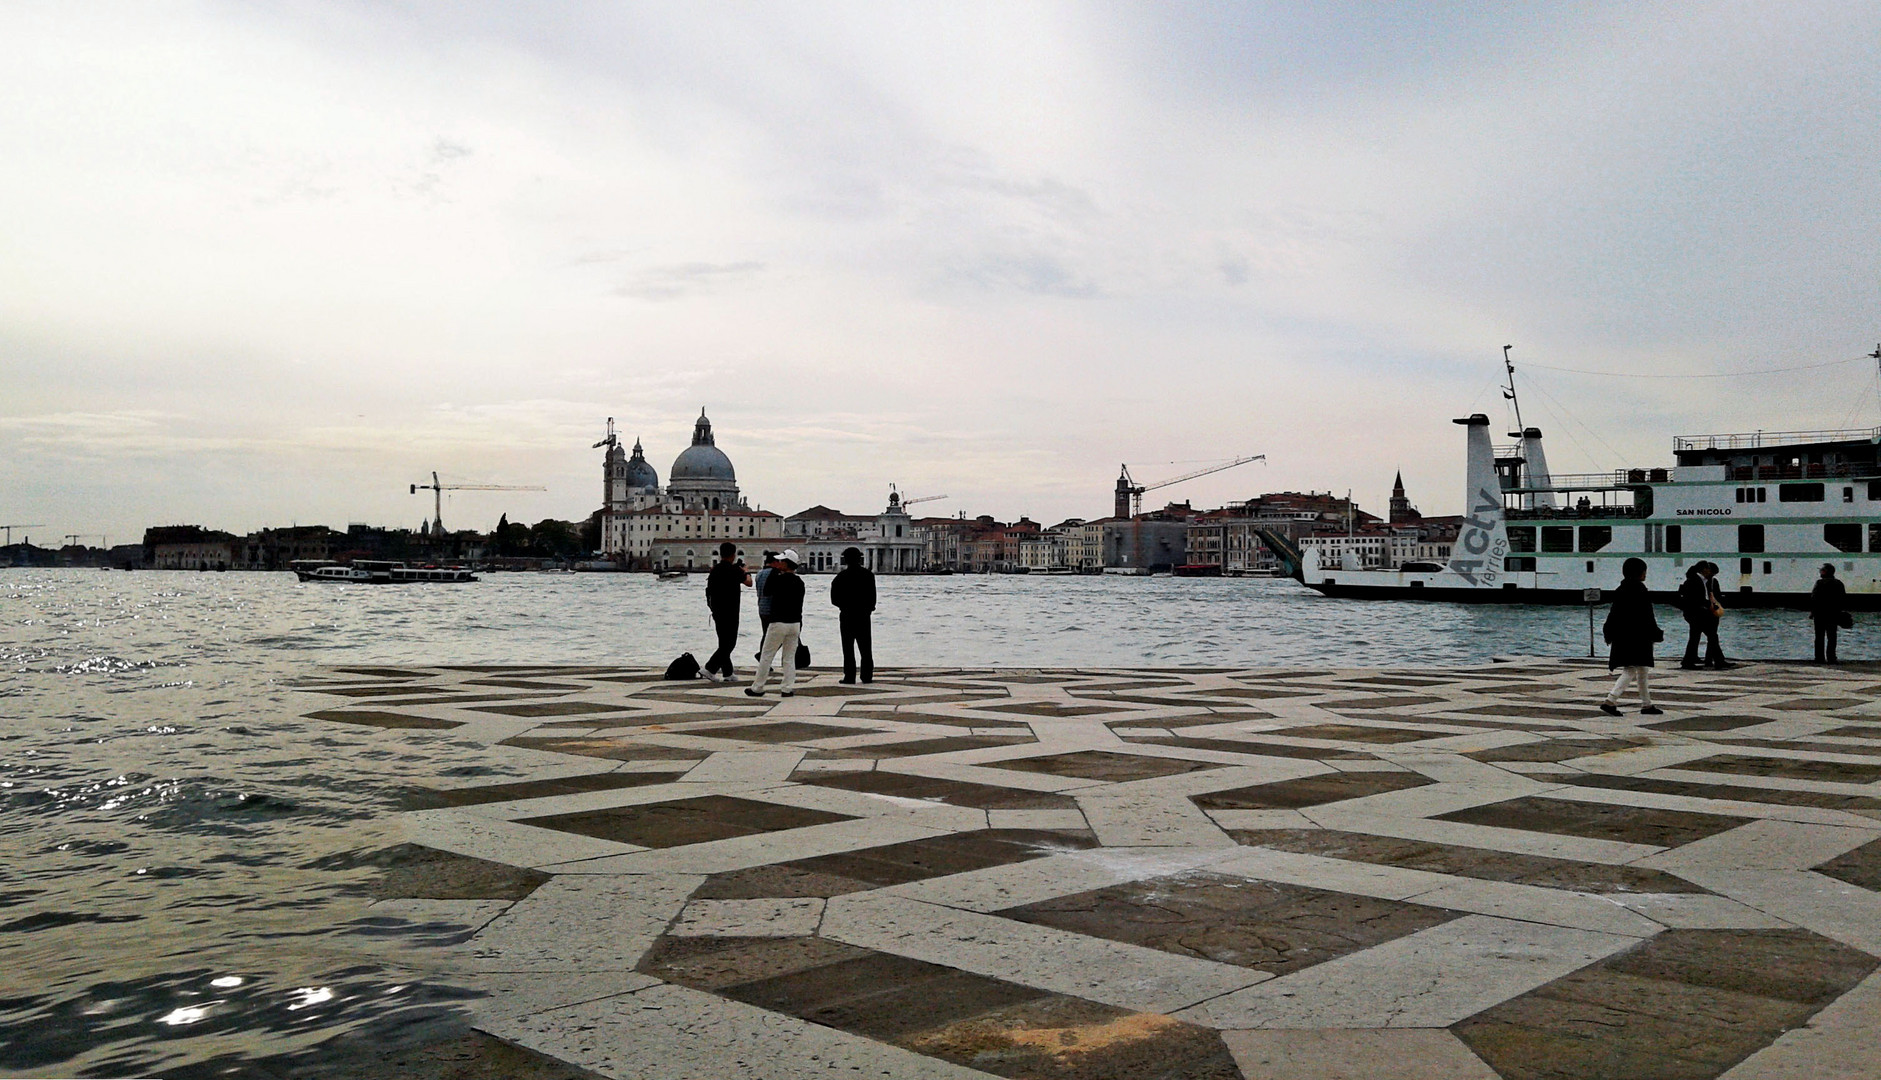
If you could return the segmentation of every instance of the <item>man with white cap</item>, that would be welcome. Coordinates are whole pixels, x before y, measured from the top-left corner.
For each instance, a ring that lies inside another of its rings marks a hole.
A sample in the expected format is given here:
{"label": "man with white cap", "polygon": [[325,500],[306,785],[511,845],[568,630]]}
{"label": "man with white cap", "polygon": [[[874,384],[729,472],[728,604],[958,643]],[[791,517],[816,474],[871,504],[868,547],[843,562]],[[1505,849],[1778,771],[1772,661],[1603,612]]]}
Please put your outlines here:
{"label": "man with white cap", "polygon": [[773,570],[764,583],[764,594],[770,601],[770,622],[765,632],[759,663],[753,682],[744,692],[750,696],[762,696],[774,659],[781,650],[783,672],[781,697],[793,697],[796,674],[796,654],[801,635],[803,603],[805,592],[802,580],[797,574],[800,558],[795,549],[787,549],[777,554]]}

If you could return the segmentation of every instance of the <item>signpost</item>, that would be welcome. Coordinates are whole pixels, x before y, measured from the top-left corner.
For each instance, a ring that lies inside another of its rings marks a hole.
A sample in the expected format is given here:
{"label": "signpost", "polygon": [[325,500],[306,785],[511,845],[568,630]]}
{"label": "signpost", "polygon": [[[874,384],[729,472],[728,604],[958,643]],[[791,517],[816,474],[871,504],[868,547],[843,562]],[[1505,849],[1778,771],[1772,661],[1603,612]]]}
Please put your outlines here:
{"label": "signpost", "polygon": [[1602,590],[1595,588],[1588,588],[1583,590],[1583,599],[1587,606],[1589,634],[1589,658],[1595,658],[1594,613],[1596,608],[1602,600]]}

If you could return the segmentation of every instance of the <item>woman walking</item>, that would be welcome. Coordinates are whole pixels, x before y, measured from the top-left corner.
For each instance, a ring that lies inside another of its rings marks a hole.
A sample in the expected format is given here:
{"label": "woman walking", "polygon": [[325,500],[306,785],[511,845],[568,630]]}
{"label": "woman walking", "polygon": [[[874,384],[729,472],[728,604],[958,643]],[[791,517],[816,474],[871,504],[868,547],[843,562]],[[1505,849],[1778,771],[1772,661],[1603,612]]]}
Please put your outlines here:
{"label": "woman walking", "polygon": [[1642,715],[1661,715],[1663,711],[1652,704],[1649,686],[1649,669],[1654,666],[1653,645],[1665,638],[1655,619],[1652,600],[1644,582],[1648,565],[1640,558],[1628,558],[1623,565],[1623,582],[1615,591],[1604,629],[1605,640],[1610,644],[1609,669],[1620,673],[1600,707],[1603,713],[1613,716],[1622,715],[1617,703],[1630,684],[1637,683]]}

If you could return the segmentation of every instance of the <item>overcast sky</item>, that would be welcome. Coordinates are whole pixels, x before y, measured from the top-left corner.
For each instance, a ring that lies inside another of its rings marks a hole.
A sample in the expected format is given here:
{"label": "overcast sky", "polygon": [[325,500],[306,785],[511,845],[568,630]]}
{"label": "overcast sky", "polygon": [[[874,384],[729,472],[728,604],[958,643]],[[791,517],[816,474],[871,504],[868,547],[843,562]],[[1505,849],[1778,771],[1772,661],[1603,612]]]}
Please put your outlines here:
{"label": "overcast sky", "polygon": [[[1667,463],[1674,433],[1881,424],[1871,351],[1881,336],[1881,7],[1870,3],[1619,4],[1011,3],[126,3],[13,0],[0,8],[0,520],[134,541],[146,525],[191,522],[226,528],[359,521],[416,526],[430,506],[406,486],[421,479],[548,486],[547,493],[460,493],[445,506],[449,526],[586,515],[598,506],[604,418],[643,440],[662,480],[704,406],[752,502],[786,514],[817,502],[869,512],[895,483],[936,511],[1055,519],[1106,514],[1120,461],[1150,482],[1244,453],[1269,460],[1160,492],[1208,505],[1274,489],[1348,490],[1379,511],[1396,468],[1427,513],[1459,508],[1463,442],[1450,417],[1500,409],[1500,348],[1513,343],[1526,421],[1544,428],[1557,471]],[[1834,363],[1742,378],[1613,378],[1553,369],[1700,376]]]}

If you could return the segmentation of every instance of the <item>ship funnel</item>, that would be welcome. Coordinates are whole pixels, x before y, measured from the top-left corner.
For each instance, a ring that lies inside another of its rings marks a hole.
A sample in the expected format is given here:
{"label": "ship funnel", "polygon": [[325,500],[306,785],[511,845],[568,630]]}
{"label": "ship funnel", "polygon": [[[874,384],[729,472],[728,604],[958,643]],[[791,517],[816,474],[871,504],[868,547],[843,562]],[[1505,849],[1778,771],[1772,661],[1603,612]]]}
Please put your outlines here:
{"label": "ship funnel", "polygon": [[1488,416],[1479,413],[1453,422],[1467,427],[1467,447],[1465,519],[1457,539],[1447,568],[1475,587],[1490,586],[1500,581],[1508,548],[1500,484],[1497,476]]}
{"label": "ship funnel", "polygon": [[[1522,432],[1522,454],[1525,460],[1526,480],[1525,487],[1534,488],[1550,487],[1552,482],[1542,445],[1542,431],[1535,427],[1527,427]],[[1535,491],[1524,500],[1530,508],[1543,509],[1556,509],[1558,505],[1556,492],[1551,491]]]}

